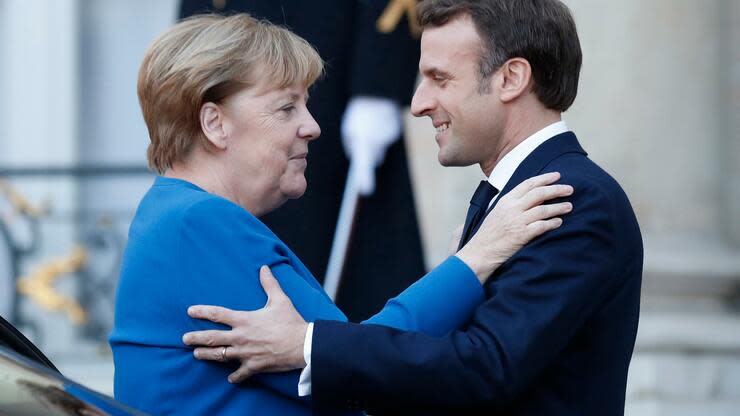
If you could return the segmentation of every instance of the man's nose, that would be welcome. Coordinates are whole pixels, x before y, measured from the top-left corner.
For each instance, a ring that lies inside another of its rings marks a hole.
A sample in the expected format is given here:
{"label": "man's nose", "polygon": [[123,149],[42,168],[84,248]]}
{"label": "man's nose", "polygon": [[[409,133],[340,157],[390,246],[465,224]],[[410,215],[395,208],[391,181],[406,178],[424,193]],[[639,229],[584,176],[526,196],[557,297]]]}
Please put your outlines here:
{"label": "man's nose", "polygon": [[434,102],[428,89],[426,85],[426,82],[422,80],[422,81],[417,88],[412,99],[411,106],[411,111],[414,116],[419,117],[426,115],[431,112],[434,106]]}

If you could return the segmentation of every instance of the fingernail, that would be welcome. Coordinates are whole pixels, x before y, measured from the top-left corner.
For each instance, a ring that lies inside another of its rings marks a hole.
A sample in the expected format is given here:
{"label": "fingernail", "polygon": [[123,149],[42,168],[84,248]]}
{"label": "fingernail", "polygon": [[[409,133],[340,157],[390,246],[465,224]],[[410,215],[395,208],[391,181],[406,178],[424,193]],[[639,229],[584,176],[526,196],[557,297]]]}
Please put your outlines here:
{"label": "fingernail", "polygon": [[234,380],[230,375],[227,379],[229,383],[233,384],[234,382]]}
{"label": "fingernail", "polygon": [[182,338],[182,342],[185,344],[189,344],[190,338],[191,337],[187,334],[184,334]]}
{"label": "fingernail", "polygon": [[570,203],[566,203],[566,209],[567,211],[571,211],[573,209],[573,205]]}

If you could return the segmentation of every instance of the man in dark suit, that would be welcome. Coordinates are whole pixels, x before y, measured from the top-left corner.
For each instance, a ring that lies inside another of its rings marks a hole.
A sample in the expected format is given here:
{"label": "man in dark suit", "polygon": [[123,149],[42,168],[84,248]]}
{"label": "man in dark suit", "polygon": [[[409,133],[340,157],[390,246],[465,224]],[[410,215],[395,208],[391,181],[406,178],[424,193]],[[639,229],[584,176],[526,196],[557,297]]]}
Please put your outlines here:
{"label": "man in dark suit", "polygon": [[418,34],[410,24],[414,1],[381,0],[181,0],[180,18],[202,13],[245,13],[285,26],[311,43],[326,63],[326,75],[313,86],[308,107],[322,129],[321,138],[310,145],[306,172],[307,192],[299,199],[289,201],[279,209],[261,218],[301,259],[321,283],[326,271],[349,165],[352,161],[361,196],[354,231],[337,296],[336,303],[352,321],[360,322],[380,310],[387,300],[400,292],[424,274],[425,267],[401,123],[401,108],[409,104],[417,74],[419,51]]}
{"label": "man in dark suit", "polygon": [[[243,342],[249,351],[239,355],[248,374],[281,366],[285,368],[304,367],[303,380],[309,380],[315,409],[367,409],[372,413],[397,412],[405,414],[421,413],[535,415],[623,415],[627,373],[637,330],[643,255],[640,231],[628,199],[616,181],[589,159],[560,116],[575,100],[582,57],[575,25],[568,8],[557,0],[428,0],[420,5],[420,22],[423,28],[420,67],[423,78],[413,98],[412,110],[416,116],[429,116],[437,130],[440,163],[446,166],[479,164],[485,175],[472,200],[460,246],[474,234],[486,213],[519,182],[543,172],[559,171],[563,182],[574,186],[573,209],[561,227],[532,241],[496,270],[484,287],[487,296],[466,328],[439,338],[377,326],[321,321],[305,324],[285,302],[255,312],[241,312],[241,333],[256,334]],[[266,351],[275,351],[275,344],[290,353],[273,354],[265,360]],[[295,352],[303,341],[303,356]]]}

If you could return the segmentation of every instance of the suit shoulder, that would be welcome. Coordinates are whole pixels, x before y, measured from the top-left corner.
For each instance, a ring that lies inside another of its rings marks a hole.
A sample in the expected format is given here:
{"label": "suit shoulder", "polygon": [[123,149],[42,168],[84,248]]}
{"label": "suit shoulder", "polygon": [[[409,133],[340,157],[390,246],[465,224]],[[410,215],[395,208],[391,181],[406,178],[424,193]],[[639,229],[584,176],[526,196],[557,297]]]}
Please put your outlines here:
{"label": "suit shoulder", "polygon": [[[264,261],[271,259],[275,260],[289,256],[290,250],[267,226],[250,212],[238,205],[221,197],[209,194],[209,197],[196,199],[184,210],[180,224],[180,236],[186,240],[199,239],[214,242],[228,242],[244,248],[249,248],[249,257]],[[236,251],[234,255],[240,255]]]}
{"label": "suit shoulder", "polygon": [[230,201],[221,197],[207,193],[203,193],[190,199],[183,206],[182,210],[184,216],[194,216],[206,214],[210,214],[214,217],[222,216],[242,218],[246,219],[253,216],[247,211]]}
{"label": "suit shoulder", "polygon": [[626,198],[626,194],[620,184],[604,169],[585,155],[580,153],[566,153],[550,161],[543,171],[556,171],[561,173],[562,177],[561,182],[574,186],[576,190],[582,190],[596,192],[608,199],[619,199]]}
{"label": "suit shoulder", "polygon": [[629,198],[619,183],[606,171],[582,153],[568,153],[555,158],[545,167],[544,171],[558,171],[562,174],[560,182],[574,187],[574,195],[568,198],[574,205],[574,212],[584,209],[590,216],[608,218],[611,229],[623,239],[632,243],[628,244],[636,250],[641,249],[641,235],[638,222]]}
{"label": "suit shoulder", "polygon": [[272,234],[263,223],[247,210],[232,202],[222,197],[210,194],[206,194],[190,201],[182,210],[182,218],[184,223],[195,222],[213,225],[222,224],[228,227],[247,227],[258,233],[267,233]]}

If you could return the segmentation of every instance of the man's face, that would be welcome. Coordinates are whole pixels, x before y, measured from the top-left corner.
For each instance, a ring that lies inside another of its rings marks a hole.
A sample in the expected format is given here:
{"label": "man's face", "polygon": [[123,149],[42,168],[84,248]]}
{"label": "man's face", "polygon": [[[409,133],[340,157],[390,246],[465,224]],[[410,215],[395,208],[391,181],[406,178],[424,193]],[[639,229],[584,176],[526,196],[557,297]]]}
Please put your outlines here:
{"label": "man's face", "polygon": [[[421,41],[421,56],[419,66],[422,76],[422,80],[413,97],[411,109],[415,116],[430,116],[437,131],[436,140],[439,146],[438,160],[444,166],[466,166],[486,161],[493,157],[501,132],[503,109],[494,89],[485,93],[480,93],[481,83],[478,70],[481,51],[481,40],[470,17],[465,14],[455,18],[442,26],[426,28],[423,33]],[[490,85],[491,79],[483,81]]]}

